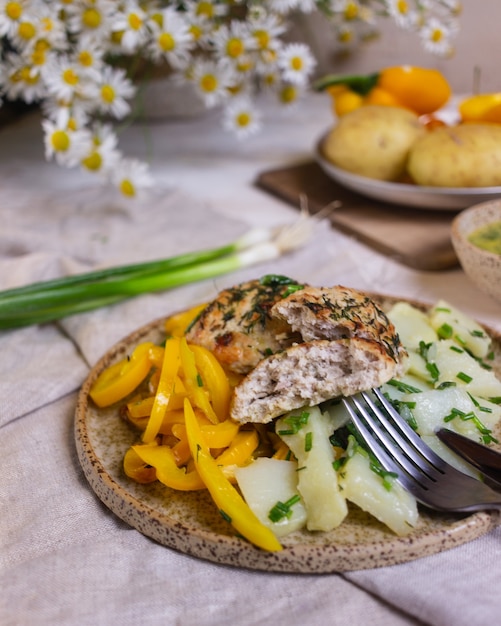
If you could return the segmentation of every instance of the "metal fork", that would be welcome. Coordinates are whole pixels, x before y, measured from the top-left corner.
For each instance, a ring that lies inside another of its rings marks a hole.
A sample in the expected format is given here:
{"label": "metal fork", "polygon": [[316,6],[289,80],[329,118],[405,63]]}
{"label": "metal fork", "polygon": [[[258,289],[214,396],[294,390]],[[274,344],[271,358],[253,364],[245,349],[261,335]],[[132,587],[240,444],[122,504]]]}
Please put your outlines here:
{"label": "metal fork", "polygon": [[399,414],[378,388],[370,392],[364,392],[342,399],[361,438],[385,470],[398,475],[397,481],[422,504],[435,510],[465,512],[480,510],[501,509],[501,493],[492,490],[482,482],[461,472],[446,462],[433,451],[429,447]]}

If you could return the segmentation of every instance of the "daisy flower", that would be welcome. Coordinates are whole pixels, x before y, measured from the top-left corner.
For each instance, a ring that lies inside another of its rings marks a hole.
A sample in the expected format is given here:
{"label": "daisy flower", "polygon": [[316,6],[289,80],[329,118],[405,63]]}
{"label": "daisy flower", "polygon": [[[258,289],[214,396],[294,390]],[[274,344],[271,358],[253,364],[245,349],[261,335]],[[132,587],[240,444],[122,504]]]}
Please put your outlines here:
{"label": "daisy flower", "polygon": [[300,85],[289,83],[290,84],[284,83],[279,88],[277,93],[279,102],[284,106],[289,107],[295,106],[300,99],[304,94],[304,87]]}
{"label": "daisy flower", "polygon": [[153,186],[153,180],[146,163],[133,159],[121,159],[116,165],[112,174],[112,180],[114,184],[120,191],[124,195],[130,197],[135,197],[141,189]]}
{"label": "daisy flower", "polygon": [[419,33],[425,49],[434,54],[442,56],[446,56],[452,54],[452,46],[450,40],[453,30],[453,29],[437,18],[432,17],[424,24]]}
{"label": "daisy flower", "polygon": [[125,71],[121,69],[116,69],[109,66],[104,66],[102,71],[101,78],[95,103],[98,110],[103,113],[112,115],[119,120],[129,113],[130,109],[130,105],[127,101],[135,95],[135,88],[132,83],[126,76]]}
{"label": "daisy flower", "polygon": [[403,28],[407,28],[414,27],[417,21],[417,13],[410,7],[408,0],[387,0],[387,9],[389,14],[394,20],[397,25]]}
{"label": "daisy flower", "polygon": [[120,44],[125,52],[130,53],[137,51],[147,40],[148,36],[147,15],[134,0],[128,0],[120,11],[113,17],[111,32],[121,32]]}
{"label": "daisy flower", "polygon": [[46,93],[46,88],[40,74],[40,69],[28,63],[21,57],[13,54],[9,54],[4,61],[4,67],[3,90],[8,99],[15,100],[20,99],[26,103],[29,104],[43,98]]}
{"label": "daisy flower", "polygon": [[299,85],[303,85],[307,82],[308,78],[314,69],[316,62],[309,48],[304,44],[296,44],[287,44],[279,53],[278,65],[282,72],[283,79],[291,83]]}
{"label": "daisy flower", "polygon": [[224,128],[234,133],[238,139],[244,139],[260,131],[261,127],[261,115],[248,97],[237,97],[228,104],[224,111],[223,124]]}
{"label": "daisy flower", "polygon": [[45,155],[47,160],[54,158],[59,165],[70,167],[77,165],[89,149],[91,142],[90,133],[86,130],[79,130],[75,131],[71,130],[67,127],[57,125],[53,122],[49,120],[43,120],[42,125],[44,135]]}
{"label": "daisy flower", "polygon": [[92,35],[97,39],[103,39],[108,35],[111,30],[112,25],[117,12],[117,3],[112,0],[78,0],[77,2],[65,3],[65,11],[67,14],[67,26],[69,31],[80,35],[84,33]]}
{"label": "daisy flower", "polygon": [[115,168],[121,157],[121,153],[116,149],[117,143],[117,138],[110,125],[102,125],[98,124],[92,129],[91,142],[88,151],[81,159],[81,166],[88,171],[105,175]]}
{"label": "daisy flower", "polygon": [[21,20],[24,19],[26,7],[28,3],[28,0],[0,0],[0,37],[5,36],[12,36],[16,30]]}
{"label": "daisy flower", "polygon": [[192,74],[193,83],[197,92],[203,99],[207,107],[211,108],[218,104],[228,96],[228,89],[233,85],[233,72],[231,67],[226,63],[203,59],[197,59],[194,64]]}
{"label": "daisy flower", "polygon": [[58,99],[65,100],[72,100],[76,97],[94,97],[98,94],[96,85],[89,81],[89,77],[84,69],[74,61],[66,57],[52,56],[43,71],[43,77],[49,94]]}
{"label": "daisy flower", "polygon": [[236,63],[241,59],[245,57],[249,51],[256,48],[256,41],[250,32],[247,24],[236,20],[232,20],[229,26],[222,25],[213,35],[213,47],[218,57],[228,59],[231,63]]}
{"label": "daisy flower", "polygon": [[173,8],[170,7],[163,10],[159,15],[160,19],[153,21],[152,27],[153,31],[153,36],[149,48],[149,52],[154,61],[159,61],[165,59],[172,67],[182,69],[188,64],[190,52],[194,44],[194,38],[187,20]]}

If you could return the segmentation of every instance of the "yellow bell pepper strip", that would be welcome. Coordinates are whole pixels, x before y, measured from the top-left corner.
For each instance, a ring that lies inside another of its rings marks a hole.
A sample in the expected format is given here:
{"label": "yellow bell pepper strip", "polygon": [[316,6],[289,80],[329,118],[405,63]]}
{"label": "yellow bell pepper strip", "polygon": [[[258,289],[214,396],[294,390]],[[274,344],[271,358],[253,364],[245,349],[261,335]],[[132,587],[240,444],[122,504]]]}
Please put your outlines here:
{"label": "yellow bell pepper strip", "polygon": [[239,430],[239,425],[229,419],[227,419],[217,424],[202,424],[201,429],[204,437],[210,449],[226,448],[231,445]]}
{"label": "yellow bell pepper strip", "polygon": [[[314,83],[314,88],[321,92],[335,86],[344,85],[361,97],[360,106],[368,104],[385,104],[407,108],[419,115],[433,113],[445,105],[451,96],[452,90],[446,78],[438,70],[407,65],[384,68],[380,72],[363,75],[328,75]],[[343,92],[338,93],[334,92],[334,99],[343,97]]]}
{"label": "yellow bell pepper strip", "polygon": [[152,366],[149,355],[150,349],[154,344],[146,342],[137,346],[132,353],[129,358],[125,358],[105,369],[97,378],[91,387],[89,394],[96,405],[101,408],[111,405],[118,401],[123,399],[137,388],[149,373]]}
{"label": "yellow bell pepper strip", "polygon": [[206,390],[204,386],[204,382],[200,374],[197,369],[194,352],[189,347],[185,337],[179,338],[181,364],[185,377],[185,383],[188,394],[188,396],[199,409],[205,414],[209,421],[215,424],[219,422],[219,419],[210,403]]}
{"label": "yellow bell pepper strip", "polygon": [[224,475],[222,471],[218,466],[216,460],[212,457],[190,402],[187,398],[184,409],[188,439],[196,468],[212,497],[222,516],[229,521],[239,534],[260,548],[270,551],[278,551],[283,548],[280,543],[269,527],[262,524],[235,488]]}
{"label": "yellow bell pepper strip", "polygon": [[172,435],[178,439],[178,442],[172,446],[172,451],[177,465],[179,466],[186,465],[191,457],[191,453],[186,432],[186,427],[184,423],[181,423],[172,425]]}
{"label": "yellow bell pepper strip", "polygon": [[143,460],[132,447],[127,450],[124,457],[123,463],[124,473],[138,483],[145,484],[153,482],[157,479],[155,468],[150,465]]}
{"label": "yellow bell pepper strip", "polygon": [[213,353],[201,346],[195,345],[190,345],[190,348],[194,355],[196,367],[203,380],[204,385],[208,391],[211,404],[217,416],[219,421],[223,421],[228,417],[231,393],[228,378],[223,368]]}
{"label": "yellow bell pepper strip", "polygon": [[216,463],[222,470],[226,478],[231,482],[235,482],[234,471],[235,467],[242,467],[252,461],[252,456],[259,444],[259,437],[257,431],[253,429],[240,431],[235,437],[227,449],[216,457]]}
{"label": "yellow bell pepper strip", "polygon": [[144,444],[132,446],[133,451],[146,463],[155,469],[157,479],[163,484],[173,489],[184,491],[189,491],[205,489],[205,484],[199,475],[197,471],[188,471],[184,468],[179,468],[176,463],[174,455],[171,448],[167,446],[152,444]]}
{"label": "yellow bell pepper strip", "polygon": [[[461,101],[458,106],[458,110],[462,121],[467,122],[492,121],[497,121],[501,122],[501,115],[499,115],[501,108],[501,93],[485,93],[471,96]],[[498,118],[492,115],[492,110],[498,109]],[[494,119],[487,119],[490,117],[494,117]]]}
{"label": "yellow bell pepper strip", "polygon": [[164,357],[159,381],[151,413],[145,430],[142,438],[144,443],[151,443],[157,435],[162,424],[166,412],[170,397],[173,392],[175,381],[180,365],[180,342],[178,338],[171,338],[166,341],[164,352]]}
{"label": "yellow bell pepper strip", "polygon": [[185,335],[190,326],[197,318],[206,307],[207,303],[198,305],[188,310],[183,311],[168,318],[165,322],[164,328],[167,336],[172,336],[181,337]]}

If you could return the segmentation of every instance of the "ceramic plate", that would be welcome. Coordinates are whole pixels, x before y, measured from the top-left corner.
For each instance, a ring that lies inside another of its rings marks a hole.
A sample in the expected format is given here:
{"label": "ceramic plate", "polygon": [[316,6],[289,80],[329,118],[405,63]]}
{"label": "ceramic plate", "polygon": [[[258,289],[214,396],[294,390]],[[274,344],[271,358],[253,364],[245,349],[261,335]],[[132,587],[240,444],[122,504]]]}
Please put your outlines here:
{"label": "ceramic plate", "polygon": [[315,158],[326,174],[344,187],[373,199],[403,206],[432,210],[444,210],[457,211],[481,202],[501,197],[501,187],[465,188],[451,188],[429,187],[400,183],[381,181],[357,175],[342,169],[332,164],[325,156],[323,146],[327,133],[318,141],[315,150]]}
{"label": "ceramic plate", "polygon": [[[75,437],[79,459],[90,486],[109,509],[135,529],[165,546],[196,557],[221,564],[266,571],[300,573],[329,573],[373,568],[406,562],[445,550],[472,540],[490,531],[498,522],[499,514],[494,512],[477,512],[473,514],[447,515],[421,510],[419,524],[407,537],[398,537],[376,520],[356,507],[352,507],[347,518],[340,527],[330,532],[297,531],[282,539],[283,550],[279,552],[266,552],[235,536],[230,525],[224,521],[206,492],[177,492],[157,483],[141,485],[127,478],[122,469],[122,461],[127,448],[138,440],[138,435],[119,415],[119,405],[99,410],[89,398],[89,388],[102,370],[132,351],[137,344],[143,341],[161,342],[164,338],[162,332],[164,320],[157,320],[138,330],[111,348],[92,369],[79,394],[75,423]],[[501,339],[496,336],[496,371],[501,374]],[[385,298],[379,300],[388,308],[396,300]]]}

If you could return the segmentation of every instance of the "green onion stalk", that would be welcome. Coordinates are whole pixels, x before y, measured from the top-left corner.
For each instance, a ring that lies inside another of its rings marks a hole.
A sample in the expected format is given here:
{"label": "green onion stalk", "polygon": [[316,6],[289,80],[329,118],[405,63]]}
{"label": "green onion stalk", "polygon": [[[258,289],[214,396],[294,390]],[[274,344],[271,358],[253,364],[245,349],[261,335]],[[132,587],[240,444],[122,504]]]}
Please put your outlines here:
{"label": "green onion stalk", "polygon": [[258,263],[275,259],[282,255],[303,245],[311,236],[314,219],[303,211],[298,222],[276,229],[254,229],[230,244],[211,249],[183,254],[164,259],[141,263],[108,268],[48,281],[37,282],[26,286],[0,291],[0,330],[4,330],[59,320],[65,317],[107,306],[144,293],[157,292],[225,274]]}

